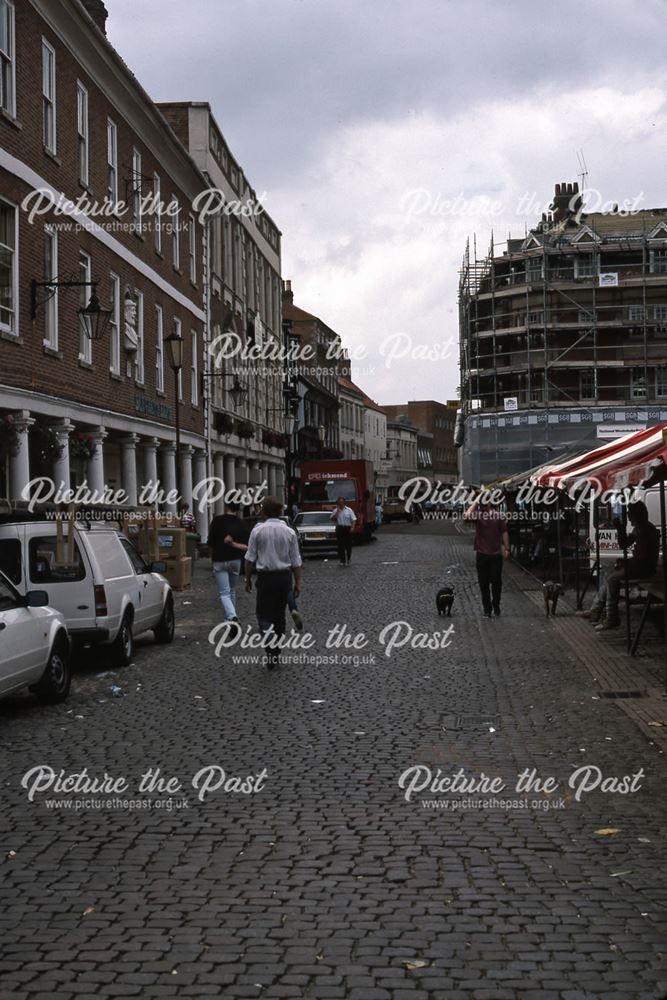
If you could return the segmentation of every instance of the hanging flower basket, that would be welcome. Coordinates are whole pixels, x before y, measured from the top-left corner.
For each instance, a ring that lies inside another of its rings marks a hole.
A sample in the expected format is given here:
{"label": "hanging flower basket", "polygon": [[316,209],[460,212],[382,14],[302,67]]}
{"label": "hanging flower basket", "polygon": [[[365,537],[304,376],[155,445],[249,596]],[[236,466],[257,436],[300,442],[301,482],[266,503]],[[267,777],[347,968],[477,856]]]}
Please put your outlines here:
{"label": "hanging flower basket", "polygon": [[262,434],[262,443],[270,447],[285,449],[288,444],[288,439],[286,435],[272,430],[264,430]]}
{"label": "hanging flower basket", "polygon": [[236,433],[241,438],[249,439],[255,436],[255,425],[250,421],[238,421],[236,427]]}
{"label": "hanging flower basket", "polygon": [[73,458],[80,458],[87,459],[91,458],[94,453],[95,448],[93,440],[91,436],[77,434],[72,436],[70,440],[70,456]]}
{"label": "hanging flower basket", "polygon": [[220,434],[231,434],[234,430],[234,421],[232,417],[225,413],[217,412],[213,416],[213,426],[216,432]]}
{"label": "hanging flower basket", "polygon": [[16,455],[19,449],[19,435],[15,425],[13,414],[8,414],[0,418],[0,458],[5,458]]}
{"label": "hanging flower basket", "polygon": [[59,443],[57,432],[51,427],[43,428],[37,427],[32,429],[31,434],[32,438],[36,442],[36,446],[40,459],[46,463],[52,463],[61,457],[64,449],[63,445]]}

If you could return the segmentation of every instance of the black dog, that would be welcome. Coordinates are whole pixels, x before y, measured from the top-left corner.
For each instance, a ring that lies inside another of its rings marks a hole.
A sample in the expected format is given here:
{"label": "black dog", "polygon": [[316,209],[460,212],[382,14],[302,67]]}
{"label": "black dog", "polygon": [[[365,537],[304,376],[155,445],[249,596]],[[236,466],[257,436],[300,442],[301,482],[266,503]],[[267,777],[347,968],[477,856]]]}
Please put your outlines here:
{"label": "black dog", "polygon": [[546,615],[547,618],[555,616],[559,597],[564,591],[558,583],[552,581],[548,581],[543,584],[543,592]]}
{"label": "black dog", "polygon": [[444,615],[451,616],[451,610],[454,598],[454,588],[451,586],[445,586],[439,590],[436,596],[436,607],[439,615]]}

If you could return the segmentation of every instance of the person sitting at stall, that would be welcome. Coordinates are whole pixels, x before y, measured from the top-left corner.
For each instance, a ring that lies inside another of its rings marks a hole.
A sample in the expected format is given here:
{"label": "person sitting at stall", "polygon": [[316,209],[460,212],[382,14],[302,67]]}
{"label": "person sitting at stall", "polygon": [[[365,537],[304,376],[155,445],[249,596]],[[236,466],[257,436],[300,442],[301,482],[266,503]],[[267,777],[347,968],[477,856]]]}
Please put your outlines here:
{"label": "person sitting at stall", "polygon": [[[617,517],[612,523],[616,529],[620,547],[624,550],[633,549],[631,556],[627,559],[627,571],[628,579],[646,578],[654,575],[659,557],[660,541],[658,529],[650,522],[647,508],[645,502],[639,501],[628,506],[628,519],[632,526],[632,532],[626,534],[623,524]],[[624,561],[620,559],[616,561],[614,570],[607,574],[590,609],[583,616],[589,618],[599,631],[618,628],[620,624],[619,606],[620,592],[626,576]]]}

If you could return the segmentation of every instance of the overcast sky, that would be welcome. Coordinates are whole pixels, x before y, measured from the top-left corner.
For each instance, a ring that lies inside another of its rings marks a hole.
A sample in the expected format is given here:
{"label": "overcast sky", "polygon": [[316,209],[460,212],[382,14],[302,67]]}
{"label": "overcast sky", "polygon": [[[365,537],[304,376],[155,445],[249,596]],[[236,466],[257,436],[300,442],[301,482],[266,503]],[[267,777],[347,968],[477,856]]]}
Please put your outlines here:
{"label": "overcast sky", "polygon": [[497,242],[522,233],[549,203],[555,182],[578,180],[577,150],[584,149],[591,202],[633,202],[640,207],[665,207],[667,65],[664,55],[666,0],[524,0],[188,0],[107,0],[109,38],[154,100],[208,100],[233,152],[283,235],[283,277],[292,279],[296,304],[322,317],[362,359],[352,366],[355,381],[380,403],[399,403],[409,398],[453,399],[458,382],[457,276],[467,237],[477,233],[478,249],[487,247],[493,229]]}

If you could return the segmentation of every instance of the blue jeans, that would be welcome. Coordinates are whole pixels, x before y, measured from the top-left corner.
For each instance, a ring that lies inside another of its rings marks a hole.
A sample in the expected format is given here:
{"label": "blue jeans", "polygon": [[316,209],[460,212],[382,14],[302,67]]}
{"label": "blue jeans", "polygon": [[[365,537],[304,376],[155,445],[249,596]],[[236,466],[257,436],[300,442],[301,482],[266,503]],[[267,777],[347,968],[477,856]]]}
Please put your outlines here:
{"label": "blue jeans", "polygon": [[225,621],[237,617],[235,605],[235,589],[240,575],[241,559],[213,563],[213,569],[216,579],[221,602],[225,615]]}

